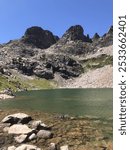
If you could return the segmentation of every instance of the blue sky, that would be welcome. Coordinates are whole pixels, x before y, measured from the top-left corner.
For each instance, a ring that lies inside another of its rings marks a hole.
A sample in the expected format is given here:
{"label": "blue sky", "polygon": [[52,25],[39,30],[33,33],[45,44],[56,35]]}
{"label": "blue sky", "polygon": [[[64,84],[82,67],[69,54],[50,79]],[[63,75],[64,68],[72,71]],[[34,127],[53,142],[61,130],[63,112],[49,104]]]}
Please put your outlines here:
{"label": "blue sky", "polygon": [[108,31],[109,27],[114,23],[112,23],[113,17],[112,0],[0,0],[0,43],[8,42],[10,40],[17,39],[24,35],[25,30],[29,27],[34,26],[39,26],[45,29],[49,30],[55,34],[61,37],[63,34],[70,26],[78,24],[82,25],[85,34],[89,34],[92,37],[95,32],[97,32],[101,35]]}

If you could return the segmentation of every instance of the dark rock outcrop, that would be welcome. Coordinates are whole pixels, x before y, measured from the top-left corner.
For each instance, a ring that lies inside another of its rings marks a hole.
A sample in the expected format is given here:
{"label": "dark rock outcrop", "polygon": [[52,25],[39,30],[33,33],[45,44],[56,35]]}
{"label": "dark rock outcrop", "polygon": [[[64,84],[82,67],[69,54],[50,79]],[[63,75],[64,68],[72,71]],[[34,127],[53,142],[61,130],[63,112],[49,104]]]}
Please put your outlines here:
{"label": "dark rock outcrop", "polygon": [[54,36],[53,33],[47,30],[43,30],[41,27],[33,26],[35,27],[28,28],[26,31],[24,36],[22,40],[24,43],[32,44],[37,47],[43,49],[45,49],[49,47],[55,43],[56,43],[59,38],[57,37],[59,36]]}
{"label": "dark rock outcrop", "polygon": [[61,55],[57,55],[52,57],[50,55],[50,59],[49,56],[47,60],[46,59],[45,67],[51,69],[52,69],[53,73],[57,72],[60,73],[60,74],[62,77],[67,79],[71,77],[77,77],[83,72],[83,68],[82,68],[81,64],[80,64],[76,61],[71,58],[70,58],[66,56]]}
{"label": "dark rock outcrop", "polygon": [[16,58],[13,58],[12,61],[11,68],[16,68],[21,71],[22,71],[22,73],[30,76],[33,75],[33,69],[37,66],[37,62],[29,61],[28,59],[24,59],[20,57]]}
{"label": "dark rock outcrop", "polygon": [[10,66],[13,69],[18,69],[21,73],[29,76],[34,75],[35,75],[41,78],[49,79],[53,79],[55,73],[59,73],[62,77],[67,79],[71,77],[78,77],[83,71],[82,65],[73,59],[67,56],[63,55],[49,55],[51,56],[46,56],[48,57],[41,61],[41,56],[39,56],[40,58],[36,61],[23,58],[19,57],[17,58],[13,58],[11,63]]}
{"label": "dark rock outcrop", "polygon": [[42,78],[49,79],[53,79],[54,77],[53,71],[50,69],[45,68],[41,66],[37,66],[34,70],[34,74],[39,77]]}

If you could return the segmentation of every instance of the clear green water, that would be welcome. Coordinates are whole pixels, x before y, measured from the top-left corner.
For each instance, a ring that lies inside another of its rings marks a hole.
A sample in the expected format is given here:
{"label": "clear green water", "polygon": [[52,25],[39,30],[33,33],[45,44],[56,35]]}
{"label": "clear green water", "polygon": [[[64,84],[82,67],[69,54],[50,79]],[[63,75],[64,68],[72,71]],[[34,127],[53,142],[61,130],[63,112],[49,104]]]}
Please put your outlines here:
{"label": "clear green water", "polygon": [[43,90],[24,92],[20,92],[16,93],[16,98],[14,99],[4,101],[0,101],[0,109],[13,109],[34,110],[38,110],[51,113],[69,114],[72,115],[85,115],[97,117],[103,117],[103,118],[107,117],[112,117],[112,109],[113,101],[112,103],[113,96],[112,89],[105,88],[103,89],[63,89]]}

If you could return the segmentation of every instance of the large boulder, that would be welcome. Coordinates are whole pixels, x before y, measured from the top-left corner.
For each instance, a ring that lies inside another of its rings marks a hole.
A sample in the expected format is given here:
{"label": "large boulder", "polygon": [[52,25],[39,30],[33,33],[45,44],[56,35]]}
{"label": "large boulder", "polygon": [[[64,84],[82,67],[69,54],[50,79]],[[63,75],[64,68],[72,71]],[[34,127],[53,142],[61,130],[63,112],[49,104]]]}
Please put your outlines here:
{"label": "large boulder", "polygon": [[8,123],[13,124],[20,123],[25,124],[32,120],[32,117],[26,114],[22,113],[17,113],[15,114],[9,115],[5,117],[2,121],[2,123]]}
{"label": "large boulder", "polygon": [[38,130],[37,137],[40,138],[47,139],[51,138],[53,134],[49,131],[45,130],[40,130],[39,132]]}
{"label": "large boulder", "polygon": [[28,134],[32,132],[34,130],[30,129],[27,125],[18,124],[14,124],[16,125],[12,125],[8,130],[8,134]]}
{"label": "large boulder", "polygon": [[44,49],[49,47],[53,44],[56,43],[59,38],[58,37],[53,35],[53,33],[47,30],[44,30],[40,27],[34,26],[32,27],[27,29],[23,38],[22,41],[25,43],[31,44],[39,48],[40,48]]}

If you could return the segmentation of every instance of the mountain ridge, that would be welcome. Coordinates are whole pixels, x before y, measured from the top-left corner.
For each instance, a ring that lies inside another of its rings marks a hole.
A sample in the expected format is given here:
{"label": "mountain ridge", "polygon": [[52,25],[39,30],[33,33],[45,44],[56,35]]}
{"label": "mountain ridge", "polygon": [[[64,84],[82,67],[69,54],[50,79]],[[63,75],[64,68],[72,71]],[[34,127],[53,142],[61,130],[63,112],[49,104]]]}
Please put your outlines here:
{"label": "mountain ridge", "polygon": [[[0,45],[0,72],[1,76],[7,77],[11,80],[15,75],[14,71],[25,76],[41,79],[57,82],[56,85],[59,87],[61,87],[56,79],[56,75],[60,76],[61,80],[66,81],[69,79],[77,78],[83,74],[88,70],[104,67],[106,65],[102,65],[102,62],[95,62],[100,64],[95,66],[92,63],[85,66],[86,62],[82,62],[81,59],[87,61],[87,56],[96,57],[98,56],[94,56],[98,51],[107,47],[111,47],[113,43],[113,26],[111,26],[107,33],[100,37],[96,32],[92,39],[88,35],[84,35],[84,31],[81,25],[76,25],[70,27],[63,35],[61,38],[55,35],[50,31],[46,30],[36,26],[28,28],[25,33],[20,39],[16,40],[12,40],[5,44]],[[112,60],[107,53],[103,59],[103,64],[110,65],[112,66]],[[97,61],[96,59],[93,61]],[[112,52],[112,47],[111,50]]]}

